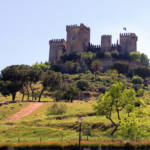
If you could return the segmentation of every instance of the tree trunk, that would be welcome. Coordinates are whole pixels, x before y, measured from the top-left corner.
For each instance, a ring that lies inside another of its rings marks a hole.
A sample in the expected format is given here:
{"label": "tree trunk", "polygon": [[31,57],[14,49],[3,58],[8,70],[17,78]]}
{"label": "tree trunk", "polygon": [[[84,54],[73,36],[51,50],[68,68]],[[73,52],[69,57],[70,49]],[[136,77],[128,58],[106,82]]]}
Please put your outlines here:
{"label": "tree trunk", "polygon": [[117,130],[118,126],[115,126],[115,127],[111,133],[112,137],[114,134]]}
{"label": "tree trunk", "polygon": [[28,87],[26,87],[27,91],[27,100],[29,100],[30,95]]}
{"label": "tree trunk", "polygon": [[12,93],[12,101],[14,102],[15,101],[16,93]]}
{"label": "tree trunk", "polygon": [[42,95],[45,90],[45,88],[43,88],[39,96],[39,101],[40,103],[41,97]]}
{"label": "tree trunk", "polygon": [[30,83],[30,87],[31,91],[32,100],[33,102],[34,92],[34,91],[32,87],[32,83]]}
{"label": "tree trunk", "polygon": [[24,101],[24,95],[25,95],[23,91],[22,97],[22,101]]}

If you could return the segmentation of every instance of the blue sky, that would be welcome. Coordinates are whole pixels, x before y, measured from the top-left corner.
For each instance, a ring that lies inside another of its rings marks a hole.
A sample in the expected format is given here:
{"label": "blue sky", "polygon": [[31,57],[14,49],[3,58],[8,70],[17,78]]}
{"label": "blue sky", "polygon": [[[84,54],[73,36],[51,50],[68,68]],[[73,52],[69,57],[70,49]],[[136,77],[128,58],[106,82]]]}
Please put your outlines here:
{"label": "blue sky", "polygon": [[138,51],[146,53],[150,58],[150,18],[149,20],[150,10],[149,8],[150,4],[150,0],[84,0],[0,0],[0,70],[9,65],[16,64],[28,64],[30,65],[36,62],[43,62],[48,60],[49,50],[48,40],[56,38],[66,38],[66,32],[65,27],[66,25],[83,23],[91,28],[91,43],[96,44],[100,44],[100,38],[102,34],[112,34],[114,44],[119,37],[119,33],[123,31],[123,27],[127,27],[127,32],[135,32],[138,36]]}

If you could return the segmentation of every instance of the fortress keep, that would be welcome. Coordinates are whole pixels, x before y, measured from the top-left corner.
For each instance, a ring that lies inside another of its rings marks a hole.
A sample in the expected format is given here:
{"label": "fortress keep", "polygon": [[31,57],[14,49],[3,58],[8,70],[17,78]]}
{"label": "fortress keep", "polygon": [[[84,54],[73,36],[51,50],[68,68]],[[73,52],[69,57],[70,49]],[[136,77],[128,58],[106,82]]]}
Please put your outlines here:
{"label": "fortress keep", "polygon": [[133,51],[137,51],[137,37],[135,33],[124,33],[120,34],[120,38],[119,42],[118,44],[118,40],[116,44],[112,44],[112,36],[110,35],[102,35],[101,38],[101,45],[92,45],[90,42],[90,28],[84,25],[85,24],[80,24],[80,26],[76,25],[70,25],[66,26],[66,30],[67,34],[66,41],[63,39],[58,39],[50,40],[49,42],[50,48],[49,57],[49,61],[53,64],[55,64],[60,61],[60,57],[64,54],[69,54],[73,52],[81,52],[89,50],[93,51],[110,51],[114,49],[118,49],[120,50],[122,54],[128,54]]}

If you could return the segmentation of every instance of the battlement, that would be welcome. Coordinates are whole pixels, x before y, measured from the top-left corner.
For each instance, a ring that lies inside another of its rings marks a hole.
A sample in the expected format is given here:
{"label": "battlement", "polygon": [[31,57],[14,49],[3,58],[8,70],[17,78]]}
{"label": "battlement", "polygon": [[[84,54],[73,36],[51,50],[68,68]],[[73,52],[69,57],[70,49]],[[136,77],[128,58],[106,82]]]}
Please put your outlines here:
{"label": "battlement", "polygon": [[66,28],[67,32],[69,30],[79,29],[77,28],[83,28],[89,31],[90,29],[90,28],[86,26],[82,23],[81,23],[79,27],[77,24],[73,25],[67,25]]}
{"label": "battlement", "polygon": [[132,37],[130,36],[135,37],[136,37],[136,34],[134,33],[122,33],[121,32],[120,37]]}
{"label": "battlement", "polygon": [[65,40],[63,39],[53,39],[49,41],[49,44],[52,45],[60,45],[64,44]]}
{"label": "battlement", "polygon": [[107,38],[109,37],[110,38],[113,36],[111,35],[103,35],[100,37],[104,38],[102,37]]}
{"label": "battlement", "polygon": [[96,49],[100,49],[101,47],[101,45],[94,45],[90,43],[89,46],[91,48]]}

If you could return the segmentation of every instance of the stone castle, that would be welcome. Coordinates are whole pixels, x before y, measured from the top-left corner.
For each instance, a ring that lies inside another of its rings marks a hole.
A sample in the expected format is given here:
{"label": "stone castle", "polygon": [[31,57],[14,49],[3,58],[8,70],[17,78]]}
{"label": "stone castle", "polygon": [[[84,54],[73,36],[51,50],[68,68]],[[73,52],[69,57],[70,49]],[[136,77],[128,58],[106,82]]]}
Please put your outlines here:
{"label": "stone castle", "polygon": [[72,25],[66,26],[67,36],[66,41],[63,39],[58,39],[50,40],[49,42],[50,48],[49,57],[49,61],[53,64],[55,64],[59,62],[62,55],[65,54],[69,54],[73,52],[77,52],[90,51],[94,52],[99,51],[109,51],[116,50],[116,49],[122,53],[123,54],[128,54],[133,51],[137,51],[137,37],[135,33],[124,33],[120,34],[119,44],[117,40],[117,42],[116,44],[112,44],[112,36],[110,35],[102,35],[101,38],[101,45],[94,45],[90,43],[90,28],[84,25],[85,24],[80,24],[80,26],[76,25]]}

